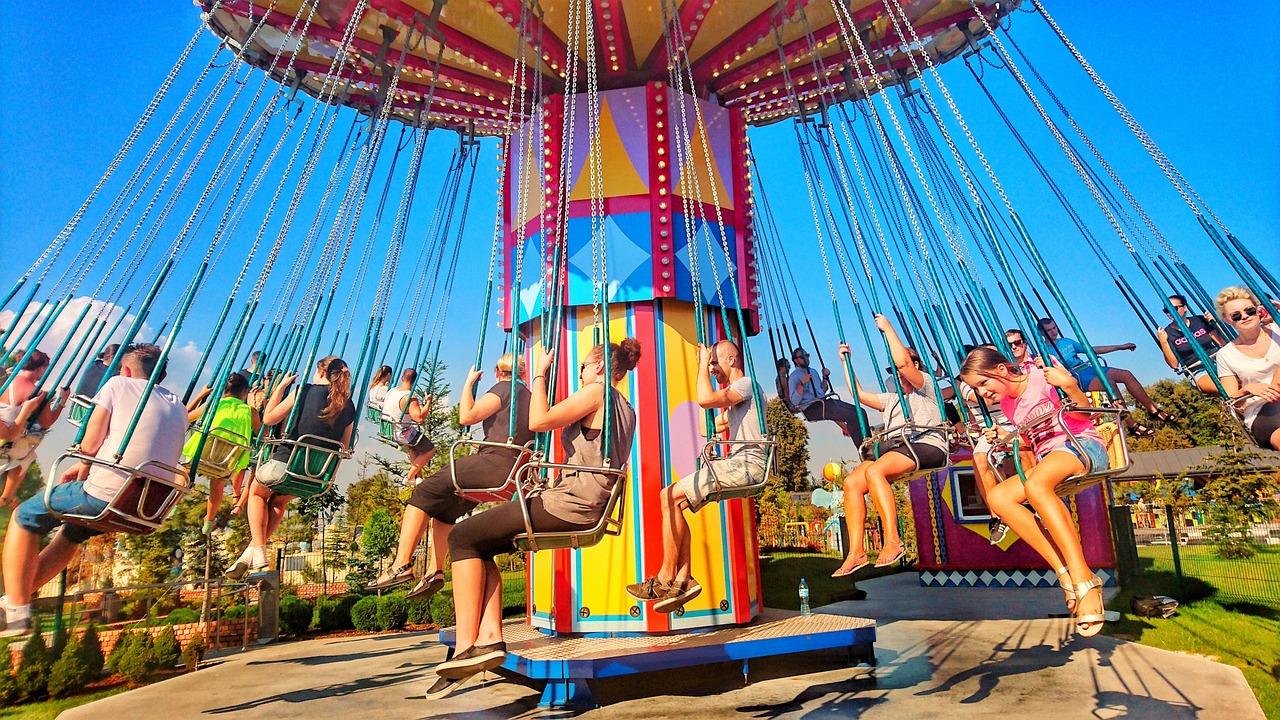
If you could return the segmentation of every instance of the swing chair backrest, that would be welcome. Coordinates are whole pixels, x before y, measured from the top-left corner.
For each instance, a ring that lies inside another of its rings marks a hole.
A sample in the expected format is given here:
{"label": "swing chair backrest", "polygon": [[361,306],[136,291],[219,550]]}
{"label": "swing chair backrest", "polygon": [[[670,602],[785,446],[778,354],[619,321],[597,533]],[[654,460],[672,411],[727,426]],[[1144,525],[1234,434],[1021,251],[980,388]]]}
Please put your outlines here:
{"label": "swing chair backrest", "polygon": [[295,440],[285,439],[273,439],[265,443],[264,453],[269,457],[278,448],[288,448],[290,453],[283,475],[279,480],[271,483],[259,481],[277,494],[308,498],[324,493],[332,484],[340,461],[351,456],[349,452],[334,447],[334,441],[306,433]]}
{"label": "swing chair backrest", "polygon": [[[522,446],[516,444],[477,440],[463,436],[450,447],[450,474],[456,494],[465,500],[481,503],[510,501],[515,494],[522,468],[539,457],[532,443]],[[473,448],[469,455],[478,452],[484,448],[493,448],[507,450],[516,455],[516,460],[507,476],[500,483],[490,487],[480,488],[464,488],[459,484],[456,469],[456,461],[460,455],[460,450],[465,447]]]}
{"label": "swing chair backrest", "polygon": [[382,408],[374,403],[370,402],[366,404],[366,411],[365,416],[368,421],[375,422],[380,422],[382,418]]}
{"label": "swing chair backrest", "polygon": [[1224,409],[1235,423],[1238,429],[1244,436],[1247,442],[1254,446],[1264,450],[1272,450],[1272,448],[1258,444],[1251,430],[1244,420],[1244,411],[1242,406],[1245,400],[1254,397],[1251,393],[1245,393],[1235,398],[1221,400]]}
{"label": "swing chair backrest", "polygon": [[81,427],[91,414],[94,407],[93,401],[91,397],[83,395],[73,395],[68,402],[68,422],[75,427]]}
{"label": "swing chair backrest", "polygon": [[[233,474],[240,463],[250,454],[250,442],[248,438],[227,428],[214,427],[209,432],[201,453],[198,474],[213,480],[225,480]],[[193,425],[188,432],[188,438],[198,435],[200,431]],[[188,469],[192,459],[184,457],[180,463]]]}
{"label": "swing chair backrest", "polygon": [[[516,500],[520,505],[525,525],[525,532],[514,537],[514,544],[520,551],[535,552],[541,550],[586,548],[596,545],[607,536],[618,536],[622,532],[625,500],[627,469],[598,467],[535,460],[525,464],[518,474]],[[534,532],[528,508],[528,499],[534,487],[551,479],[543,476],[543,471],[549,471],[558,477],[567,471],[596,473],[614,477],[613,486],[604,510],[594,526],[582,531]]]}
{"label": "swing chair backrest", "polygon": [[[106,533],[118,532],[136,535],[148,534],[163,525],[183,496],[190,490],[191,484],[186,470],[152,460],[139,467],[131,467],[118,462],[99,458],[73,449],[63,454],[52,466],[46,481],[44,499],[46,507],[53,516],[65,522]],[[123,472],[129,476],[115,496],[101,512],[93,516],[53,511],[51,504],[52,493],[59,483],[60,469],[66,460],[87,463],[91,466]]]}
{"label": "swing chair backrest", "polygon": [[[777,441],[770,439],[765,440],[712,440],[705,445],[701,455],[703,465],[711,475],[712,491],[706,495],[706,503],[743,498],[755,498],[763,492],[773,468],[776,453]],[[733,447],[760,446],[765,454],[765,461],[758,475],[752,474],[748,476],[749,483],[741,485],[725,485],[725,480],[716,468],[720,460],[733,457]]]}

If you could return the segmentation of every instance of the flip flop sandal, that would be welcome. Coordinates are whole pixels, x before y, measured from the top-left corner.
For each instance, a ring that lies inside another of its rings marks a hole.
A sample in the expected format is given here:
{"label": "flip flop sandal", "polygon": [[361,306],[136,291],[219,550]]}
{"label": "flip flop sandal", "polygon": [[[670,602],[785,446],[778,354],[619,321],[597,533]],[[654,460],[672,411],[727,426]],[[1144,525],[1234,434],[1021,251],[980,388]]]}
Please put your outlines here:
{"label": "flip flop sandal", "polygon": [[838,569],[832,573],[831,577],[842,577],[850,575],[865,567],[870,564],[870,558],[864,553],[863,553],[859,562],[857,563],[851,568],[847,570]]}
{"label": "flip flop sandal", "polygon": [[887,559],[882,559],[878,558],[874,566],[877,568],[888,567],[896,565],[902,562],[906,555],[905,547],[901,547],[895,555]]}

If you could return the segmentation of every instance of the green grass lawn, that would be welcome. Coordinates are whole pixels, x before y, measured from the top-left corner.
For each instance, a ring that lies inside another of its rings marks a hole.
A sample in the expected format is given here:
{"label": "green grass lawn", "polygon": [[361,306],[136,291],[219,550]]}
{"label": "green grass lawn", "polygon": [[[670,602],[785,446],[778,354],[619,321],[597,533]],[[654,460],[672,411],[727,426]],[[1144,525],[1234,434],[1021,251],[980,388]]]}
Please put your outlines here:
{"label": "green grass lawn", "polygon": [[113,687],[63,699],[51,700],[8,708],[0,708],[0,720],[53,720],[64,711],[103,698],[123,692],[128,689],[127,685],[122,684]]}
{"label": "green grass lawn", "polygon": [[[1184,576],[1200,580],[1216,588],[1216,599],[1227,601],[1246,602],[1272,606],[1280,610],[1280,546],[1259,546],[1255,556],[1248,559],[1225,559],[1219,558],[1213,545],[1179,546],[1179,551]],[[1174,571],[1171,546],[1139,546],[1138,553],[1140,558],[1151,563],[1151,570],[1170,573]]]}
{"label": "green grass lawn", "polygon": [[[829,576],[841,565],[842,557],[792,551],[767,552],[760,559],[763,584],[764,606],[773,608],[793,610],[799,610],[799,580],[804,577],[809,587],[811,608],[848,598],[840,597],[853,591],[853,584],[849,578],[833,578]],[[900,572],[901,568],[874,568],[868,567],[856,573],[858,579],[862,580]]]}
{"label": "green grass lawn", "polygon": [[[1107,626],[1106,632],[1114,636],[1169,650],[1203,655],[1240,668],[1268,718],[1280,718],[1280,609],[1265,605],[1231,602],[1207,582],[1188,577],[1180,586],[1173,572],[1168,547],[1141,547],[1139,551],[1144,569],[1108,606],[1122,613],[1122,621]],[[1166,595],[1179,599],[1182,604],[1174,617],[1167,619],[1138,618],[1127,611],[1134,595]],[[1215,561],[1222,564],[1231,563],[1233,576],[1246,575],[1263,583],[1276,581],[1277,568],[1243,569],[1234,567],[1251,561]],[[1211,547],[1191,547],[1191,561],[1212,568]],[[1188,564],[1183,566],[1189,574],[1194,566],[1198,571],[1202,566]]]}

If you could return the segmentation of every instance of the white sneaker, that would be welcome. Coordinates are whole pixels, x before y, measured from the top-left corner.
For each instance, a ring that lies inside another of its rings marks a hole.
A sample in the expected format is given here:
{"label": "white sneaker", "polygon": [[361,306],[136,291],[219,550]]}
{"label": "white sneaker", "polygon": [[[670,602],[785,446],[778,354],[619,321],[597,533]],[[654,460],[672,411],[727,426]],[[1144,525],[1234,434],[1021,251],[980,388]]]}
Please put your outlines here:
{"label": "white sneaker", "polygon": [[0,637],[9,637],[28,633],[31,629],[31,622],[30,605],[13,605],[6,596],[0,596],[0,607],[3,611],[0,615]]}
{"label": "white sneaker", "polygon": [[268,568],[268,563],[266,557],[266,546],[251,546],[247,547],[247,561],[252,571],[262,570]]}

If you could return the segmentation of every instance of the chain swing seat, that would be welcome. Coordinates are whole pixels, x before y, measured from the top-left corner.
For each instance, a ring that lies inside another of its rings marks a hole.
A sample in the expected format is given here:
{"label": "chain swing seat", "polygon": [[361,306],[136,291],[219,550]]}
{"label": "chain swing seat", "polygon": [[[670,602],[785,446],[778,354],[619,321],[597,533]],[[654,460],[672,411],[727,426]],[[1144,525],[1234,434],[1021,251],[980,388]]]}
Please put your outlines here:
{"label": "chain swing seat", "polygon": [[[754,498],[763,493],[774,466],[777,445],[777,441],[772,439],[759,440],[713,440],[706,443],[701,454],[701,464],[710,473],[712,490],[706,496],[705,502],[710,503],[736,499]],[[757,477],[755,472],[747,472],[749,483],[738,485],[727,485],[723,476],[723,468],[717,471],[717,466],[727,460],[734,459],[737,454],[732,451],[733,446],[742,447],[753,446],[762,448],[765,453],[765,459]]]}
{"label": "chain swing seat", "polygon": [[[607,536],[619,536],[623,528],[627,469],[565,463],[548,462],[541,459],[535,459],[525,464],[517,475],[519,479],[515,497],[520,506],[525,526],[525,532],[514,537],[513,542],[517,549],[524,552],[536,552],[542,550],[588,548],[599,543]],[[545,532],[534,531],[527,504],[535,489],[552,486],[549,475],[554,474],[557,479],[566,472],[588,472],[610,476],[613,480],[613,487],[605,507],[595,525],[585,530]]]}
{"label": "chain swing seat", "polygon": [[1221,400],[1221,405],[1228,416],[1232,418],[1239,430],[1244,436],[1249,444],[1257,448],[1270,451],[1272,447],[1258,444],[1251,430],[1244,420],[1244,411],[1242,405],[1247,399],[1255,397],[1250,393],[1245,393],[1234,398]]}
{"label": "chain swing seat", "polygon": [[[909,481],[930,475],[949,466],[950,454],[953,439],[950,426],[934,426],[911,423],[906,423],[894,427],[880,430],[864,441],[861,448],[863,457],[878,461],[883,453],[881,446],[890,440],[901,439],[902,444],[892,449],[903,449],[914,462],[916,469],[905,475],[895,479]],[[923,465],[913,446],[912,437],[919,437],[930,432],[941,433],[948,443],[946,458],[941,465],[931,466]]]}
{"label": "chain swing seat", "polygon": [[[351,452],[334,447],[334,441],[311,434],[303,434],[295,440],[284,438],[265,440],[262,449],[262,458],[270,458],[278,448],[288,448],[290,452],[285,471],[279,480],[268,482],[258,478],[259,482],[276,494],[293,496],[305,499],[322,494],[332,486],[337,468],[342,460],[352,457]],[[354,433],[351,444],[355,445]]]}
{"label": "chain swing seat", "polygon": [[[1027,478],[1022,466],[1019,450],[1027,429],[1048,422],[1053,422],[1065,432],[1068,442],[1078,457],[1082,458],[1085,466],[1083,473],[1065,479],[1056,486],[1055,492],[1059,497],[1068,498],[1127,471],[1132,464],[1123,417],[1127,410],[1121,407],[1077,406],[1065,402],[1055,415],[1048,420],[1036,420],[1017,427],[1017,435],[1008,446],[995,444],[988,451],[988,458],[994,471],[1003,480],[999,468],[995,463],[994,455],[999,449],[1010,448],[1017,473],[1025,483]],[[1103,468],[1095,467],[1092,461],[1084,451],[1080,439],[1062,419],[1066,413],[1093,415],[1092,421],[1101,436],[1109,459],[1108,466]]]}
{"label": "chain swing seat", "polygon": [[365,414],[366,420],[376,423],[381,423],[382,419],[382,409],[380,405],[369,401],[366,405],[366,410]]}
{"label": "chain swing seat", "polygon": [[[44,495],[45,506],[52,516],[61,521],[105,533],[121,533],[144,536],[161,527],[171,514],[179,502],[191,489],[191,483],[186,470],[156,461],[151,461],[136,467],[86,454],[73,447],[58,458],[52,465],[46,480]],[[106,507],[96,515],[56,512],[51,505],[52,494],[59,484],[60,469],[67,460],[85,463],[91,466],[125,473],[129,476]]]}
{"label": "chain swing seat", "polygon": [[[215,427],[209,431],[200,455],[198,474],[215,481],[228,479],[236,472],[236,468],[251,454],[250,439],[227,428]],[[201,433],[194,424],[188,431],[188,441]],[[189,471],[191,458],[183,457],[179,463]]]}
{"label": "chain swing seat", "polygon": [[[469,437],[463,437],[453,443],[450,450],[450,476],[456,493],[460,498],[477,503],[506,502],[511,500],[516,493],[522,469],[532,462],[542,458],[531,442],[525,445],[519,445],[512,442],[499,442],[476,440]],[[456,463],[460,455],[460,450],[466,446],[473,449],[463,457],[473,455],[485,447],[511,451],[516,457],[511,469],[500,484],[488,487],[463,487],[458,480]]]}
{"label": "chain swing seat", "polygon": [[94,406],[93,400],[90,396],[82,395],[72,395],[68,402],[68,422],[73,426],[78,428],[82,426],[92,413]]}

